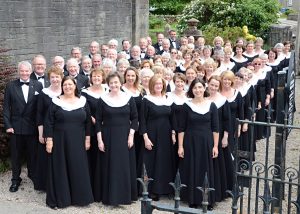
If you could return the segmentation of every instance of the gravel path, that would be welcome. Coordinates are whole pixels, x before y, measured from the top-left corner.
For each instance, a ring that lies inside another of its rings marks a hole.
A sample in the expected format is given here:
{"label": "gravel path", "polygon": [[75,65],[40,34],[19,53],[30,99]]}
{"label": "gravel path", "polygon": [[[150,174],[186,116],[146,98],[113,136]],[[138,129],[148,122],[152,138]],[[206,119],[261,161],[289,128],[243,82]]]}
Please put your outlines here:
{"label": "gravel path", "polygon": [[[34,190],[32,182],[26,177],[26,169],[23,169],[21,176],[23,180],[17,193],[10,193],[9,191],[11,171],[1,174],[0,175],[0,214],[9,213],[20,214],[29,213],[27,214],[38,213],[77,213],[75,214],[98,213],[123,214],[135,214],[140,213],[140,202],[136,202],[131,205],[114,207],[105,206],[101,203],[95,203],[83,208],[74,206],[63,209],[53,210],[47,207],[45,203],[45,193]],[[290,135],[287,144],[287,148],[286,167],[292,167],[299,168],[299,160],[300,148],[299,144],[300,134],[300,130],[293,130]],[[219,213],[231,213],[231,198],[217,204],[214,210]],[[257,144],[257,151],[256,157],[258,161],[264,162],[265,141],[262,141]],[[270,151],[269,155],[270,159],[270,163],[273,163],[274,153],[274,134],[275,130],[273,128],[270,144]],[[295,116],[294,124],[300,126],[300,113],[296,111]],[[296,82],[296,98],[300,91],[300,81],[299,78]],[[300,99],[296,99],[296,107],[299,112],[300,106]],[[173,202],[168,199],[162,199],[161,202],[172,204]],[[156,211],[153,213],[164,213],[162,212]],[[260,208],[262,205],[260,202]]]}

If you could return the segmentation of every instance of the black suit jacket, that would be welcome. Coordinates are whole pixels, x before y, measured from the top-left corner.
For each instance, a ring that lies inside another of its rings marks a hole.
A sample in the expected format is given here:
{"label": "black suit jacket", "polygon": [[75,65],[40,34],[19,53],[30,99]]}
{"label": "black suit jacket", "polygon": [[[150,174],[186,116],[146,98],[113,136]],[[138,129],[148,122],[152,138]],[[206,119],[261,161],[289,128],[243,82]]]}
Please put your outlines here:
{"label": "black suit jacket", "polygon": [[80,74],[79,74],[75,77],[76,81],[77,87],[79,90],[80,91],[84,88],[88,88],[90,86],[89,83],[89,78],[87,76]]}
{"label": "black suit jacket", "polygon": [[174,47],[171,39],[169,39],[170,41],[170,49],[174,48],[179,49],[180,48],[180,44],[178,40],[175,41],[176,45],[176,47]]}
{"label": "black suit jacket", "polygon": [[[44,88],[46,88],[50,86],[50,82],[47,75],[45,73],[44,76]],[[32,72],[30,76],[30,79],[34,80],[38,80],[34,72]]]}
{"label": "black suit jacket", "polygon": [[36,116],[38,95],[41,91],[43,87],[41,83],[36,80],[30,80],[28,98],[26,103],[23,95],[22,88],[21,84],[19,79],[9,82],[6,87],[4,98],[3,113],[5,130],[9,128],[13,128],[15,134],[26,135],[33,135],[37,133]]}
{"label": "black suit jacket", "polygon": [[161,46],[157,43],[152,46],[156,49],[155,50],[156,54],[160,52],[161,51],[160,48]]}

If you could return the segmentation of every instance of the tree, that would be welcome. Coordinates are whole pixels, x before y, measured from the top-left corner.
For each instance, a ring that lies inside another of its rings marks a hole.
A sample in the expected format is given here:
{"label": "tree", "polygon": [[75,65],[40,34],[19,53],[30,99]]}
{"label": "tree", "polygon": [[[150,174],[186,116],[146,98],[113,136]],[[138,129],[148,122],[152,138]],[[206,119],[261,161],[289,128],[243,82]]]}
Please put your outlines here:
{"label": "tree", "polygon": [[150,0],[150,7],[154,9],[153,10],[152,13],[156,14],[169,15],[176,15],[181,13],[186,5],[192,1],[190,0],[163,0],[165,1],[157,0]]}
{"label": "tree", "polygon": [[249,28],[250,32],[258,36],[263,36],[268,30],[271,24],[276,23],[278,19],[278,14],[280,7],[278,0],[209,0],[211,1],[203,0],[194,0],[184,8],[182,15],[179,21],[178,29],[181,33],[186,27],[186,21],[191,18],[195,18],[200,21],[198,27],[204,31],[208,26],[212,26],[220,28],[231,27],[241,27],[245,25]]}

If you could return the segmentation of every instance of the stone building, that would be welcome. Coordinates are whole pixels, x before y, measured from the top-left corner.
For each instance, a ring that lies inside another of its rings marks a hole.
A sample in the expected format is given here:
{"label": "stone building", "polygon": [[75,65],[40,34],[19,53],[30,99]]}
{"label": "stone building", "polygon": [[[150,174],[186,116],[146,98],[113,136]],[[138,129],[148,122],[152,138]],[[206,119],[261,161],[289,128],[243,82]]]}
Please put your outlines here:
{"label": "stone building", "polygon": [[299,11],[300,5],[300,1],[298,0],[279,0],[279,1],[282,5],[283,8],[287,8],[292,9],[296,11]]}
{"label": "stone building", "polygon": [[100,44],[107,43],[109,39],[114,38],[121,42],[122,39],[129,38],[135,43],[139,38],[148,34],[148,22],[149,0],[49,0],[45,1],[37,0],[8,0],[4,1],[0,1],[0,25],[1,29],[0,34],[0,43],[2,47],[13,49],[10,52],[16,62],[22,60],[31,60],[34,55],[39,54],[44,54],[49,65],[52,56],[60,55],[67,59],[70,55],[70,51],[73,46],[78,46],[82,48],[83,54],[87,53],[89,43],[94,40],[98,41]]}

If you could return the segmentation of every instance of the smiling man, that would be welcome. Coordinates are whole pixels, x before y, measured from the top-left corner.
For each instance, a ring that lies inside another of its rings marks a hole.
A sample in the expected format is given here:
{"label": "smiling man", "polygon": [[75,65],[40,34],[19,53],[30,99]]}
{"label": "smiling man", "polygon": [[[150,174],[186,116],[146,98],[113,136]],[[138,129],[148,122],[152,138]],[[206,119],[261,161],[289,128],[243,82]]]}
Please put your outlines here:
{"label": "smiling man", "polygon": [[5,91],[3,111],[4,122],[6,133],[10,134],[11,161],[12,171],[12,183],[9,189],[10,192],[17,192],[22,179],[20,178],[21,168],[21,158],[26,148],[27,156],[27,162],[28,176],[33,182],[35,177],[36,149],[38,143],[37,128],[35,118],[36,118],[38,94],[40,93],[43,87],[39,81],[30,79],[30,76],[32,72],[32,67],[30,63],[26,61],[23,61],[18,64],[18,75],[19,79],[9,82],[6,87]]}

